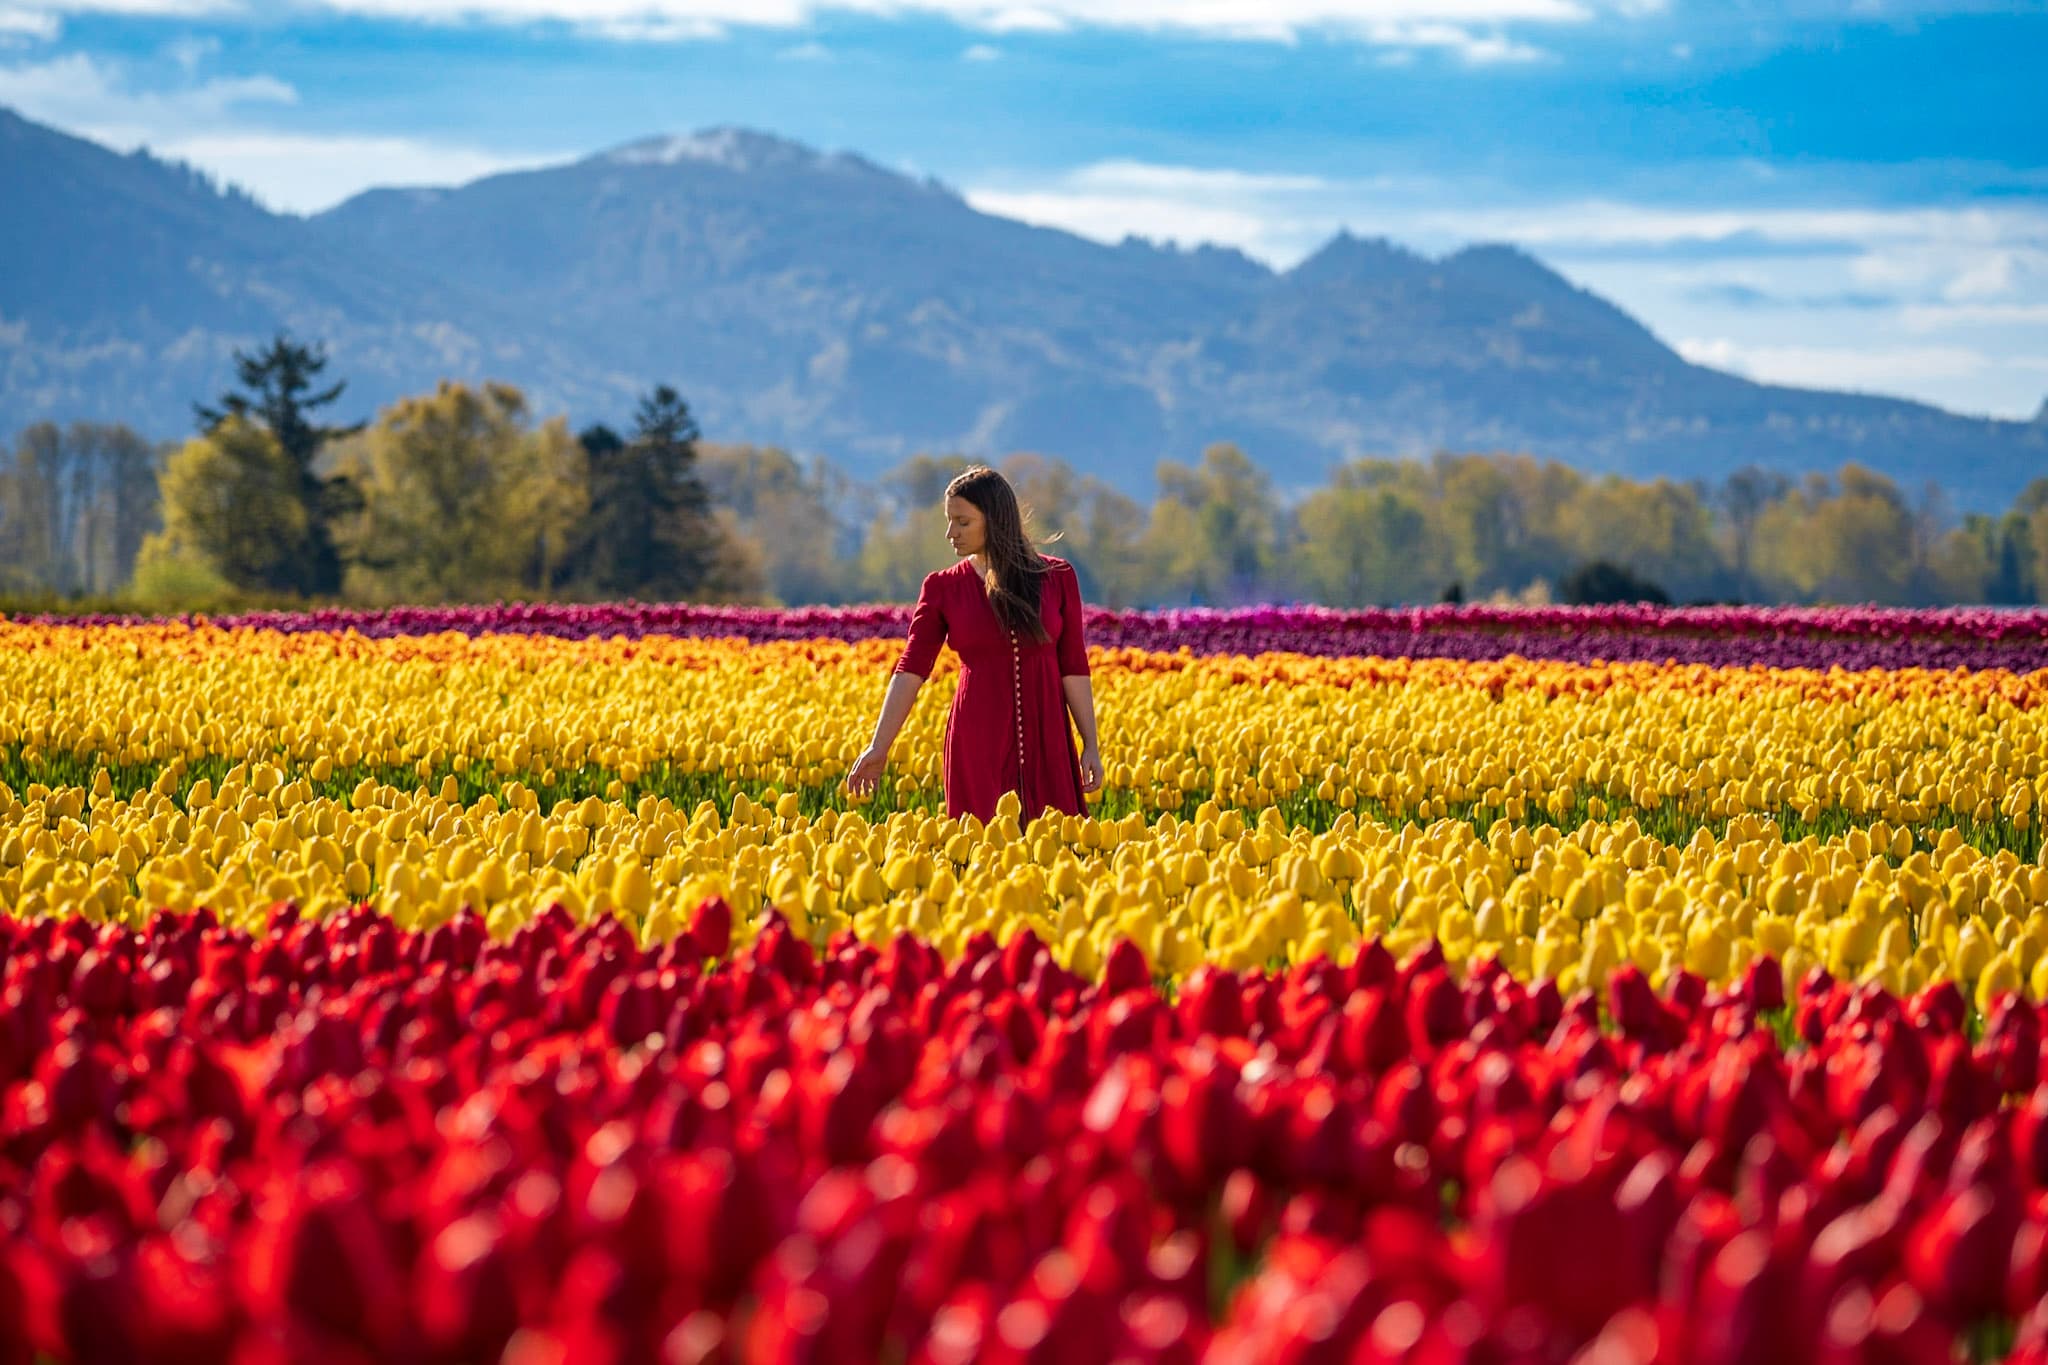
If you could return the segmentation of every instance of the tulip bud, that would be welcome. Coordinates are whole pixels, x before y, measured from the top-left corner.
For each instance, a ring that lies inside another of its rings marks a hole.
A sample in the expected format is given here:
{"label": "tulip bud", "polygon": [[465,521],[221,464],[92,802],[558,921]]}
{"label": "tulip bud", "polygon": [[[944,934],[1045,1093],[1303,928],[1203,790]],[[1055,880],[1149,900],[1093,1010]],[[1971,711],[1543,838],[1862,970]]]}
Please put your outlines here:
{"label": "tulip bud", "polygon": [[247,1266],[250,1291],[260,1310],[378,1350],[395,1341],[403,1303],[402,1284],[372,1213],[368,1194],[353,1169],[333,1163],[316,1169],[290,1186],[286,1207],[256,1228],[256,1243]]}
{"label": "tulip bud", "polygon": [[701,902],[694,912],[688,935],[702,959],[722,958],[730,951],[733,922],[733,910],[723,897],[713,896]]}
{"label": "tulip bud", "polygon": [[2000,1309],[2020,1214],[1983,1186],[1973,1186],[1959,1193],[1945,1196],[1916,1223],[1907,1239],[1905,1261],[1909,1278],[1929,1303],[1958,1322],[1969,1322]]}
{"label": "tulip bud", "polygon": [[1426,1055],[1465,1033],[1463,998],[1442,967],[1431,967],[1409,978],[1405,1013],[1410,1045],[1416,1052]]}
{"label": "tulip bud", "polygon": [[1127,938],[1120,938],[1112,948],[1103,969],[1102,988],[1105,997],[1111,997],[1130,991],[1148,988],[1151,983],[1151,971],[1139,946]]}
{"label": "tulip bud", "polygon": [[1205,963],[1195,968],[1182,983],[1175,1008],[1189,1034],[1220,1037],[1240,1035],[1244,1027],[1242,992],[1237,975]]}
{"label": "tulip bud", "polygon": [[1752,960],[1745,972],[1739,992],[1754,1011],[1760,1014],[1784,1008],[1786,999],[1782,970],[1777,960],[1769,955],[1761,955]]}

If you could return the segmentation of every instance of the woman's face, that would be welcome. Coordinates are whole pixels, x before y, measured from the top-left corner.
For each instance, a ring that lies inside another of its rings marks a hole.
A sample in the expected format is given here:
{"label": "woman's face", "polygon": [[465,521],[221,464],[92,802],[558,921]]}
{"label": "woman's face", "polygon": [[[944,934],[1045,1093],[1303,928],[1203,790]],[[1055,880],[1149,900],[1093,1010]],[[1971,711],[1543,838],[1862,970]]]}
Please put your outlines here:
{"label": "woman's face", "polygon": [[948,496],[945,501],[948,540],[957,556],[964,557],[982,552],[985,545],[985,517],[981,510],[969,501],[955,496]]}

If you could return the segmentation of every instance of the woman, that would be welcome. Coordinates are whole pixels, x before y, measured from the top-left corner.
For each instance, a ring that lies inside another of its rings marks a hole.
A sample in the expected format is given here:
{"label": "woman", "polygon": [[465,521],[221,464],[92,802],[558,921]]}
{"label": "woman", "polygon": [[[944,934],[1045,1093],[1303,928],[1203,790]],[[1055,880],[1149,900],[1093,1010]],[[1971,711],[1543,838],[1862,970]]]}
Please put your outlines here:
{"label": "woman", "polygon": [[[1025,533],[1015,493],[1006,479],[996,470],[975,466],[951,480],[944,495],[948,539],[960,563],[924,577],[906,642],[889,680],[873,741],[852,766],[844,785],[862,799],[875,792],[892,745],[944,643],[950,641],[962,663],[946,729],[943,771],[947,815],[991,821],[1002,792],[1017,790],[1026,821],[1051,807],[1073,815],[1085,812],[1084,795],[1100,789],[1102,778],[1078,579],[1068,561],[1039,554]],[[1079,727],[1083,745],[1076,754],[1068,714]]]}

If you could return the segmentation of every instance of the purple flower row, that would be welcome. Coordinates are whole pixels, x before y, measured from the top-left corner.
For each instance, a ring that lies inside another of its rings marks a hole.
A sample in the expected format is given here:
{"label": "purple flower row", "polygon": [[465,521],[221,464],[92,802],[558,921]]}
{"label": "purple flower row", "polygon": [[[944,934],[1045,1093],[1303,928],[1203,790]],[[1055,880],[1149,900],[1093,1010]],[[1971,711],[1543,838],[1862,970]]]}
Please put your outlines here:
{"label": "purple flower row", "polygon": [[[1516,655],[1530,659],[1633,661],[1827,668],[2004,668],[2025,672],[2048,667],[2048,609],[1894,609],[1874,607],[1509,607],[1477,604],[1350,610],[1303,606],[1137,611],[1088,610],[1085,628],[1092,645],[1245,656],[1277,650],[1323,656],[1435,657],[1485,661]],[[210,618],[212,626],[288,632],[351,631],[374,638],[447,632],[545,635],[568,638],[673,635],[776,640],[902,638],[910,609],[897,604],[781,609],[621,602],[600,604],[535,604],[261,612]],[[72,624],[134,624],[142,617],[71,617]]]}

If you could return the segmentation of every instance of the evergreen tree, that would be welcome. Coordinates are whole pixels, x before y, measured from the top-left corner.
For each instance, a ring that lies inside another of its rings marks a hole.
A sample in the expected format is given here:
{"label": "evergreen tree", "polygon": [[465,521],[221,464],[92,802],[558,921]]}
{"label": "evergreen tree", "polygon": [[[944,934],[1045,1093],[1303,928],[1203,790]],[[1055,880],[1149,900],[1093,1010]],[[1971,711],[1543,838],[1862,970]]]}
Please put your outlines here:
{"label": "evergreen tree", "polygon": [[308,595],[333,595],[341,589],[342,563],[330,530],[330,521],[355,509],[358,502],[347,478],[322,476],[315,467],[322,449],[329,441],[359,432],[364,424],[342,427],[320,424],[310,414],[337,401],[347,384],[340,380],[323,389],[314,387],[328,362],[323,348],[302,346],[281,330],[266,347],[250,355],[238,349],[234,354],[237,378],[244,391],[224,393],[217,407],[193,405],[201,434],[210,435],[231,417],[254,422],[268,431],[294,469],[292,496],[304,511],[305,538],[302,559],[287,568],[284,587]]}
{"label": "evergreen tree", "polygon": [[581,439],[589,460],[590,510],[584,526],[578,562],[584,582],[601,594],[659,600],[686,598],[699,594],[718,559],[719,532],[711,514],[708,495],[696,468],[698,428],[680,394],[662,384],[641,400],[631,438],[623,441],[602,425],[586,430]]}
{"label": "evergreen tree", "polygon": [[594,461],[615,454],[624,447],[624,440],[607,425],[601,423],[586,427],[576,438],[588,457]]}

